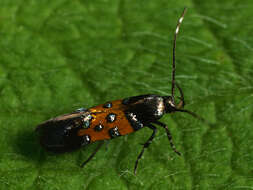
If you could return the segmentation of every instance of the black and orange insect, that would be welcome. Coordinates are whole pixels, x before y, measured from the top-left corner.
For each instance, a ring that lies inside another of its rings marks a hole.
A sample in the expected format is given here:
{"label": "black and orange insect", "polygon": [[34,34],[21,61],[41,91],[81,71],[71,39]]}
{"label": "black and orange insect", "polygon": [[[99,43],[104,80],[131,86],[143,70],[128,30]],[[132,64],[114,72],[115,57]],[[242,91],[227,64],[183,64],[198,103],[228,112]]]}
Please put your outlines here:
{"label": "black and orange insect", "polygon": [[[173,58],[172,83],[171,96],[163,96],[151,94],[136,96],[109,102],[87,109],[81,108],[69,114],[62,115],[44,122],[36,127],[36,131],[39,135],[41,145],[47,150],[50,151],[60,153],[71,151],[87,145],[96,141],[100,141],[99,145],[86,161],[81,166],[83,167],[87,162],[91,160],[102,145],[104,141],[129,134],[139,130],[145,127],[149,128],[153,131],[152,134],[144,144],[142,149],[136,160],[134,171],[135,174],[139,162],[146,148],[148,148],[152,141],[155,137],[157,129],[155,125],[163,127],[167,134],[168,139],[173,150],[180,156],[180,152],[176,150],[172,140],[172,137],[167,125],[159,121],[158,121],[164,114],[176,112],[185,112],[199,119],[204,121],[204,119],[192,112],[184,109],[183,108],[185,104],[183,92],[179,86],[175,82],[175,58],[176,40],[179,29],[187,9],[184,9],[183,13],[178,21],[174,36],[173,49]],[[175,92],[175,87],[177,87],[181,95],[180,102],[176,105],[174,96]]]}

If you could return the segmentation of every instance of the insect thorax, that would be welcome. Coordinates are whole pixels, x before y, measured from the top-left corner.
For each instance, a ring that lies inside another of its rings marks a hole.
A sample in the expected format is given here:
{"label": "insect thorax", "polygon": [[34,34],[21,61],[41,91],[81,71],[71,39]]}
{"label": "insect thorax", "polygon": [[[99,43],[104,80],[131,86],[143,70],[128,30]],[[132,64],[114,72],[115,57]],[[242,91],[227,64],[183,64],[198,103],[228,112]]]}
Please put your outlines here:
{"label": "insect thorax", "polygon": [[136,125],[136,129],[140,128],[140,124],[145,125],[153,121],[159,120],[163,115],[165,112],[164,113],[165,108],[163,99],[161,96],[155,95],[144,95],[140,96],[137,96],[128,98],[123,100],[123,104],[127,105],[128,108],[127,108],[125,112],[128,119],[131,123],[132,125]]}

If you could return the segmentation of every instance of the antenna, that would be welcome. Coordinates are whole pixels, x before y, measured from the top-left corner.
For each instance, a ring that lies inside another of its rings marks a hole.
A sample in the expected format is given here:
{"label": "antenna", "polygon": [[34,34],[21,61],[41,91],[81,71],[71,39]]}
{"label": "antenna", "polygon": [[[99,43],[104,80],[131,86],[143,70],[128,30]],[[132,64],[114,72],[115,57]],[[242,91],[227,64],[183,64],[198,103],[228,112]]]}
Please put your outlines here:
{"label": "antenna", "polygon": [[178,21],[175,32],[174,36],[173,47],[173,59],[172,74],[172,87],[171,91],[172,89],[171,95],[173,103],[174,103],[175,86],[175,73],[176,67],[175,58],[176,42],[177,37],[180,27],[181,24],[184,18],[185,13],[186,15],[187,8],[184,8],[183,12],[181,16]]}
{"label": "antenna", "polygon": [[187,11],[187,8],[184,8],[183,12],[181,16],[178,21],[174,35],[173,48],[173,58],[172,75],[172,89],[171,95],[173,103],[174,103],[175,87],[175,86],[177,87],[179,91],[181,96],[180,97],[180,101],[178,105],[176,105],[176,111],[187,113],[194,117],[195,118],[210,126],[213,125],[213,124],[209,122],[202,117],[193,112],[188,110],[182,109],[180,109],[184,107],[184,105],[185,105],[183,92],[179,85],[175,82],[175,76],[176,64],[175,59],[176,43],[177,35],[178,35],[181,24]]}
{"label": "antenna", "polygon": [[194,117],[195,118],[199,120],[205,124],[209,126],[213,126],[213,123],[210,123],[210,122],[206,120],[202,117],[195,113],[191,111],[183,109],[177,109],[176,111],[187,113]]}

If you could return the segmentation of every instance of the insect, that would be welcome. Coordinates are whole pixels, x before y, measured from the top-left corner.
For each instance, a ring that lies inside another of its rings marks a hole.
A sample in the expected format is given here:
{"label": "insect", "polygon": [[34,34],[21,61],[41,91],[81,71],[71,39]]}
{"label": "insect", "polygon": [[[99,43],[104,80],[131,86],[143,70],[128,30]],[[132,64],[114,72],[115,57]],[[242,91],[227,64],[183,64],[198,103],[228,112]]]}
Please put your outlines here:
{"label": "insect", "polygon": [[[165,114],[176,112],[185,112],[200,120],[205,121],[203,118],[188,110],[183,109],[184,105],[185,105],[183,91],[175,81],[175,57],[176,41],[180,26],[187,10],[185,8],[177,24],[174,36],[173,47],[172,84],[171,89],[171,96],[162,96],[153,94],[141,95],[113,101],[90,108],[89,109],[81,108],[69,114],[62,115],[44,122],[36,127],[36,131],[39,135],[41,145],[47,150],[56,153],[62,153],[72,151],[97,141],[99,141],[99,143],[95,150],[81,166],[82,167],[92,159],[103,144],[105,140],[107,140],[132,133],[146,127],[152,130],[152,134],[143,145],[142,149],[135,162],[134,173],[136,174],[138,163],[142,156],[146,148],[148,148],[152,141],[155,137],[157,129],[155,125],[160,126],[165,129],[170,145],[174,152],[180,155],[180,152],[176,149],[172,140],[172,136],[167,125],[158,120]],[[180,100],[178,104],[175,103],[175,87],[180,91]]]}

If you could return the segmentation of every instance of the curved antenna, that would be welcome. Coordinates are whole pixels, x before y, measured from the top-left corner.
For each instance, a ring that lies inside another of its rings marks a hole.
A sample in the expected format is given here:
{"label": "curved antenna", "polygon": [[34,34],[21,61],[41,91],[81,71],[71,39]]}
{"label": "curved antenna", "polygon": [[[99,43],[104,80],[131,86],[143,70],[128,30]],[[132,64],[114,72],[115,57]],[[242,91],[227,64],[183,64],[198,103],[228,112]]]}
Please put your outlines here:
{"label": "curved antenna", "polygon": [[183,12],[181,16],[178,21],[175,32],[174,36],[173,47],[173,60],[172,75],[172,87],[171,91],[172,90],[171,94],[173,102],[174,103],[175,86],[175,71],[176,67],[175,58],[176,42],[177,37],[180,27],[181,24],[184,18],[185,13],[186,15],[187,8],[184,8]]}
{"label": "curved antenna", "polygon": [[178,89],[180,93],[180,98],[179,96],[180,101],[176,106],[177,109],[184,108],[185,105],[184,96],[183,92],[180,86],[176,83],[175,84]]}
{"label": "curved antenna", "polygon": [[187,8],[184,8],[183,12],[181,16],[178,21],[174,35],[173,48],[173,57],[172,74],[172,90],[171,94],[172,100],[174,104],[175,86],[177,87],[180,93],[180,102],[176,105],[175,109],[176,107],[175,111],[187,113],[194,117],[195,118],[210,126],[213,125],[213,124],[204,119],[204,118],[193,112],[188,110],[182,109],[180,108],[184,108],[185,104],[183,91],[182,90],[179,85],[175,82],[175,76],[176,64],[175,60],[176,52],[176,43],[177,35],[178,35],[181,24],[187,11]]}

